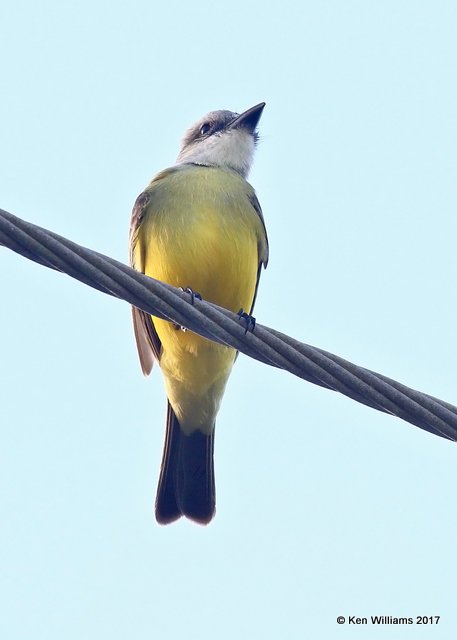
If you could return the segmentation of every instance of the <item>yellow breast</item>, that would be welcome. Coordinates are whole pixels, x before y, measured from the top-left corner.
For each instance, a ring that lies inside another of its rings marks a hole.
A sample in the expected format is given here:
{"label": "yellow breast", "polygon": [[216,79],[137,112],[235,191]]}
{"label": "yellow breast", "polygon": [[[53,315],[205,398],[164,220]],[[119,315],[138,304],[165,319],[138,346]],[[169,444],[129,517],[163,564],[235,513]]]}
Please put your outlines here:
{"label": "yellow breast", "polygon": [[[189,166],[184,169],[159,174],[147,190],[150,196],[150,202],[139,229],[137,245],[147,275],[178,287],[189,287],[204,299],[236,312],[242,308],[249,313],[254,299],[259,261],[259,248],[265,240],[263,225],[250,200],[252,189],[248,183],[236,174],[216,168]],[[235,357],[235,350],[208,341],[190,332],[183,332],[168,322],[152,318],[163,348],[160,364],[165,377],[167,393],[180,422],[185,421],[186,414],[193,413],[193,422],[207,422],[216,411]],[[200,417],[196,416],[196,398],[205,398],[201,405]]]}

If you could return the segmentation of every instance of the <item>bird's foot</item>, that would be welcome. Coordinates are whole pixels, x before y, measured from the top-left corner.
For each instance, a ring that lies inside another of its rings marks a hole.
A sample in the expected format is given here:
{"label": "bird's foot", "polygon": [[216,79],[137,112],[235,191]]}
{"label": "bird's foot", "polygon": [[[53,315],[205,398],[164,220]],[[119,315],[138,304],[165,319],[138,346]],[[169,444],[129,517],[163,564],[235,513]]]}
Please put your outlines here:
{"label": "bird's foot", "polygon": [[[189,287],[179,287],[179,290],[185,293],[186,293],[190,294],[191,298],[191,303],[193,307],[195,300],[195,299],[202,300],[202,299],[201,295],[197,292],[193,291],[193,289]],[[175,328],[182,331],[187,331],[187,328],[183,326],[176,324],[175,325],[174,324]]]}
{"label": "bird's foot", "polygon": [[246,335],[248,331],[253,332],[256,324],[256,321],[255,317],[243,311],[243,309],[239,309],[238,315],[239,319],[245,322],[245,333]]}
{"label": "bird's foot", "polygon": [[194,305],[195,299],[202,300],[202,296],[197,292],[195,292],[192,288],[188,287],[179,287],[179,290],[185,293],[186,293],[190,294],[191,298],[191,304]]}

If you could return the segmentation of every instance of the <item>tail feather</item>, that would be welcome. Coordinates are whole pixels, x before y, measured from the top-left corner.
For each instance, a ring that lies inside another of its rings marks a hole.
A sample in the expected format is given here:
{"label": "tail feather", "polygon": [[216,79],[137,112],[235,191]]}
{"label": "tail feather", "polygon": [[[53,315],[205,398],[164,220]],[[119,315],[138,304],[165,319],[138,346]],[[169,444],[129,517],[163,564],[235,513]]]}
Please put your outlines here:
{"label": "tail feather", "polygon": [[155,510],[157,521],[161,524],[168,524],[182,516],[186,517],[200,524],[208,524],[213,517],[215,510],[215,488],[213,459],[214,445],[214,429],[210,435],[197,431],[189,435],[184,434],[170,405],[168,402],[166,437],[157,494]]}

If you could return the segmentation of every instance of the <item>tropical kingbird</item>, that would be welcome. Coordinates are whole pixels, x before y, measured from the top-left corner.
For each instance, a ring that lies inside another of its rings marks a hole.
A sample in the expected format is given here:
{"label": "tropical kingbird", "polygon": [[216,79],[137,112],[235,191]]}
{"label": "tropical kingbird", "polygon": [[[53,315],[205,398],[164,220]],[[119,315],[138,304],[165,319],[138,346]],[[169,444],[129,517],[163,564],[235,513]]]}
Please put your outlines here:
{"label": "tropical kingbird", "polygon": [[[203,299],[235,312],[242,309],[251,315],[255,299],[262,265],[266,267],[268,259],[268,241],[262,212],[253,187],[246,180],[252,162],[258,136],[256,128],[266,103],[261,103],[240,114],[224,110],[210,112],[187,131],[175,165],[159,173],[137,199],[133,209],[130,233],[130,260],[133,267],[149,276],[200,295]],[[168,400],[166,435],[155,509],[157,521],[164,525],[183,516],[205,525],[212,519],[215,509],[215,489],[213,459],[215,420],[229,375],[237,354],[235,349],[213,342],[133,307],[133,324],[143,374],[149,375],[155,358],[162,370]]]}

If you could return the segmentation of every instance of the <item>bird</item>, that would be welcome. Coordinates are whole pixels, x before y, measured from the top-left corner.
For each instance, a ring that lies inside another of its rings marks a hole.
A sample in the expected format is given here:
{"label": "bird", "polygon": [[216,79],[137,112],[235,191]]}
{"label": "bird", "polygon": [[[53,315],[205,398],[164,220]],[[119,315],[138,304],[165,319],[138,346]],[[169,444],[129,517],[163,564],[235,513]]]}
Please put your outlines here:
{"label": "bird", "polygon": [[[179,288],[234,312],[252,314],[262,268],[267,266],[269,249],[264,217],[255,191],[247,179],[259,137],[257,126],[265,105],[264,101],[239,114],[228,110],[211,111],[189,128],[185,134],[175,164],[158,173],[136,200],[132,213],[129,238],[130,265],[148,276]],[[166,432],[155,506],[155,518],[160,525],[169,524],[183,516],[200,525],[207,525],[215,515],[214,436],[216,418],[227,382],[237,355],[236,349],[213,342],[169,321],[152,316],[132,306],[134,334],[143,375],[150,375],[155,360],[158,364],[163,376],[167,398]]]}

